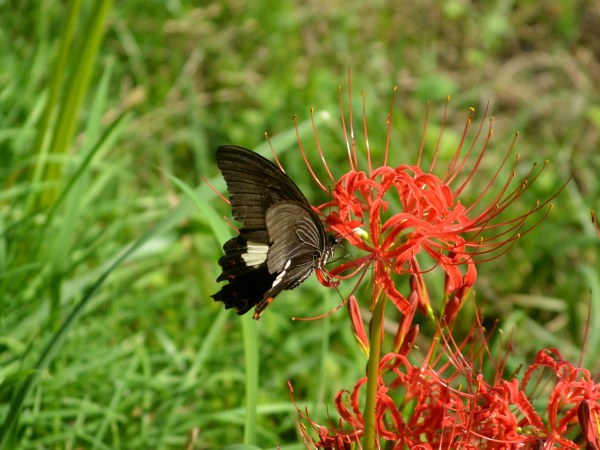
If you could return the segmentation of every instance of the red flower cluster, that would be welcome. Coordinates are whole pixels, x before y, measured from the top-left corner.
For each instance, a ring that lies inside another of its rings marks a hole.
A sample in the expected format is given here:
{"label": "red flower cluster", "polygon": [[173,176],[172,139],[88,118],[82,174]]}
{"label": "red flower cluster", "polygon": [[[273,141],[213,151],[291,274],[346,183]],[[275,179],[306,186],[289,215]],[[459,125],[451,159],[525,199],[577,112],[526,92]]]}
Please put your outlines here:
{"label": "red flower cluster", "polygon": [[[450,328],[477,276],[476,264],[500,256],[518,239],[536,226],[537,222],[525,227],[526,219],[540,211],[550,211],[548,204],[561,190],[545,201],[536,203],[526,212],[506,218],[507,209],[529,189],[542,171],[535,166],[519,180],[515,180],[518,156],[504,183],[496,184],[509,160],[513,144],[486,183],[475,186],[475,173],[480,166],[493,134],[491,119],[484,144],[476,151],[478,141],[483,132],[487,110],[471,144],[465,145],[474,109],[470,111],[458,148],[446,169],[437,175],[436,164],[441,137],[428,168],[422,163],[425,131],[416,165],[388,166],[392,109],[388,117],[388,136],[381,167],[373,169],[365,123],[366,169],[360,168],[356,149],[349,96],[349,132],[340,102],[349,170],[336,181],[328,167],[315,132],[317,147],[334,188],[331,201],[317,209],[330,212],[326,220],[330,229],[342,236],[356,248],[358,255],[330,271],[329,283],[357,276],[360,284],[368,269],[372,269],[372,288],[370,302],[372,317],[368,336],[353,289],[347,303],[353,329],[361,350],[368,356],[367,376],[360,379],[351,391],[342,390],[336,397],[336,408],[341,418],[325,427],[313,421],[307,411],[298,410],[299,428],[307,447],[344,449],[358,443],[366,448],[421,449],[518,449],[575,448],[600,449],[598,434],[600,426],[600,386],[594,383],[588,371],[574,367],[554,349],[542,350],[521,378],[504,379],[504,361],[496,361],[494,380],[485,380],[481,361],[495,361],[486,342],[480,319],[473,327],[469,336],[460,345],[455,342]],[[413,345],[420,329],[412,321],[418,309],[438,324],[438,332],[425,358],[415,353]],[[424,274],[439,267],[446,277],[444,305],[438,320],[430,304]],[[383,324],[388,298],[403,315],[391,351],[383,351]],[[408,280],[408,292],[404,294],[396,287],[401,276]],[[475,200],[468,201],[464,194],[471,187],[476,190]],[[309,169],[320,186],[324,188],[309,164]]]}
{"label": "red flower cluster", "polygon": [[[490,384],[465,361],[464,355],[455,352],[449,359],[455,371],[443,377],[449,365],[438,363],[434,368],[427,363],[413,364],[405,355],[390,353],[383,357],[380,363],[380,373],[376,407],[376,430],[379,446],[396,449],[531,449],[572,448],[600,449],[598,436],[600,424],[600,386],[593,381],[587,370],[577,368],[563,359],[556,349],[548,349],[539,352],[538,356],[519,381],[516,377],[507,382],[500,375]],[[324,427],[311,420],[307,411],[298,410],[303,438],[312,448],[345,449],[362,438],[364,434],[364,420],[359,398],[367,381],[366,377],[359,380],[352,391],[340,391],[336,398],[336,407],[342,421]],[[530,389],[533,383],[537,389]]]}

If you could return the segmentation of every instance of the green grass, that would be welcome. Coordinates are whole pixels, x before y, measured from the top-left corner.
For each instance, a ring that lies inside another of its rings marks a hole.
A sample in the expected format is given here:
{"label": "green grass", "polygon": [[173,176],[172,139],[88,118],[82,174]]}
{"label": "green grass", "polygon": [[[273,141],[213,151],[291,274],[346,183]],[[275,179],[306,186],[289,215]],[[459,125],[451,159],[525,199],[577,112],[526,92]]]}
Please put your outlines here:
{"label": "green grass", "polygon": [[351,388],[366,367],[342,311],[321,322],[291,322],[289,316],[309,316],[331,309],[341,301],[337,293],[322,289],[315,280],[281,296],[257,324],[226,311],[212,301],[222,244],[232,233],[221,219],[229,210],[200,179],[203,175],[222,193],[225,187],[213,160],[218,144],[233,143],[268,152],[262,135],[267,131],[288,172],[314,204],[325,200],[301,164],[291,117],[297,114],[305,147],[316,160],[309,117],[310,107],[315,107],[321,142],[339,175],[344,169],[337,86],[346,90],[347,70],[351,68],[355,116],[361,117],[361,90],[366,91],[370,146],[378,155],[385,140],[385,120],[393,86],[397,85],[392,162],[413,163],[417,155],[427,99],[431,101],[429,142],[435,143],[447,95],[452,95],[444,147],[452,150],[471,105],[480,113],[491,100],[496,133],[489,160],[480,168],[483,181],[519,129],[517,149],[525,163],[549,159],[552,164],[516,210],[551,195],[573,173],[574,179],[560,196],[548,218],[502,258],[482,266],[476,290],[489,318],[501,317],[501,328],[512,335],[515,350],[508,367],[517,367],[543,346],[556,346],[573,360],[579,359],[587,317],[591,318],[583,364],[599,372],[600,245],[588,211],[600,208],[600,93],[597,82],[600,54],[586,21],[594,11],[593,2],[536,2],[473,4],[464,1],[415,3],[396,7],[378,1],[368,8],[358,1],[325,7],[321,2],[225,2],[198,6],[192,2],[25,2],[0,5],[0,365],[1,449],[79,448],[219,448],[242,443],[263,447],[302,448],[296,430],[286,381],[292,380],[295,400],[317,418],[326,418],[338,389]]}

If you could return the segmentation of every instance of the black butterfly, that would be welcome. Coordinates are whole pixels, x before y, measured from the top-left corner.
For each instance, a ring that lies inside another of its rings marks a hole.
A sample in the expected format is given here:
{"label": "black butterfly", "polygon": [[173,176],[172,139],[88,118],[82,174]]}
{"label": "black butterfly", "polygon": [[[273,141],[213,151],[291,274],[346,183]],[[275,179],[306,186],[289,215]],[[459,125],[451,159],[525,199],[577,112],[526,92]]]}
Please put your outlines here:
{"label": "black butterfly", "polygon": [[306,280],[315,268],[321,268],[333,254],[334,248],[340,241],[332,236],[327,237],[319,218],[295,183],[273,163],[254,152],[242,147],[228,145],[219,147],[216,154],[217,164],[227,184],[234,219],[244,225],[238,236],[227,241],[223,247],[225,254],[218,261],[223,271],[216,281],[229,281],[217,294],[212,296],[214,300],[223,302],[227,309],[234,308],[240,316],[256,305],[253,319],[258,319],[266,308],[281,291],[293,289]]}

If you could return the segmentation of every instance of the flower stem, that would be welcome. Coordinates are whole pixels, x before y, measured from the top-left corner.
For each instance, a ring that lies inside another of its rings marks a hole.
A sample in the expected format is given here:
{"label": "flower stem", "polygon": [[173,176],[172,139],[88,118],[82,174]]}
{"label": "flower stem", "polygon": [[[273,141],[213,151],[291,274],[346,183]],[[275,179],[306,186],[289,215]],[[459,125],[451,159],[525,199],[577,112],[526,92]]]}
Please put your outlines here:
{"label": "flower stem", "polygon": [[370,348],[369,357],[367,365],[367,384],[366,405],[363,413],[364,419],[364,435],[363,446],[364,450],[372,450],[375,448],[376,428],[376,401],[379,384],[379,366],[381,351],[383,324],[384,314],[387,296],[383,295],[378,300],[373,311],[370,327]]}

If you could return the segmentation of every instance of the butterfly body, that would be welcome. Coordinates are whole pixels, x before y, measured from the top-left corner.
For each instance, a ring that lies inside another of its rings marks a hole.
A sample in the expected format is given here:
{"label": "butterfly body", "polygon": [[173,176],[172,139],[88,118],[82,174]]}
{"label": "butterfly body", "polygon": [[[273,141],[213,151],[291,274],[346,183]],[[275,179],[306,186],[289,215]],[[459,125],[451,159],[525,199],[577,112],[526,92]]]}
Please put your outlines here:
{"label": "butterfly body", "polygon": [[235,146],[222,146],[217,149],[217,164],[225,179],[230,196],[230,201],[234,218],[243,225],[238,235],[225,243],[223,247],[225,254],[218,261],[223,271],[216,281],[228,281],[217,294],[213,295],[214,300],[223,302],[227,309],[234,308],[240,316],[256,306],[254,318],[258,319],[264,310],[281,291],[295,288],[311,275],[314,269],[321,268],[333,254],[338,239],[326,236],[320,220],[300,190],[290,178],[274,164],[251,150]]}

